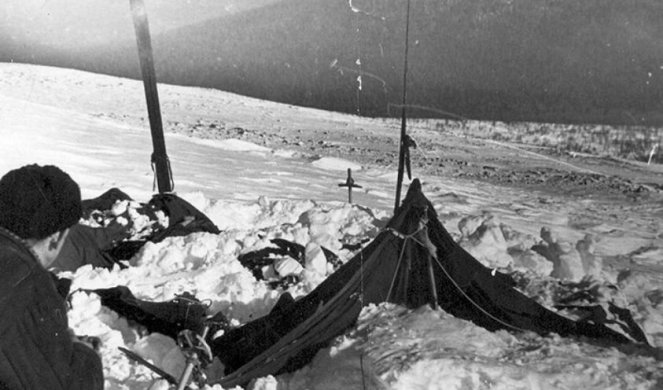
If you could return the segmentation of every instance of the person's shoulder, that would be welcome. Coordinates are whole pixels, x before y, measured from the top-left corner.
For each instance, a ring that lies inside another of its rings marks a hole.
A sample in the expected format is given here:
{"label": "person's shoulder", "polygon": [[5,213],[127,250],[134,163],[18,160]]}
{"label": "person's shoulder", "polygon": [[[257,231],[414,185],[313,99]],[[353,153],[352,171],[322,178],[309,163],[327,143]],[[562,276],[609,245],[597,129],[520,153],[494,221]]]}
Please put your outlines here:
{"label": "person's shoulder", "polygon": [[7,288],[13,288],[29,277],[34,271],[38,264],[36,260],[27,247],[17,237],[3,229],[0,228],[0,290]]}

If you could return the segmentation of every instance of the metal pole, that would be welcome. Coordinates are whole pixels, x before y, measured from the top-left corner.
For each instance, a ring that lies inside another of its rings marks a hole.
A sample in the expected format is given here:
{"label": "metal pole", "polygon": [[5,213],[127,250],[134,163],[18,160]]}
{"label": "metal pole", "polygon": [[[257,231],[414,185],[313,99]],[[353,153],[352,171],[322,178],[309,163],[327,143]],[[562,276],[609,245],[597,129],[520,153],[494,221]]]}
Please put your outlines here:
{"label": "metal pole", "polygon": [[[193,344],[192,339],[189,343],[192,349],[187,355],[187,364],[180,378],[179,382],[177,386],[177,390],[182,390],[186,389],[193,373],[194,368],[200,364],[200,360],[198,354],[195,350]],[[201,340],[204,342],[210,328],[209,324],[205,326],[201,334]]]}
{"label": "metal pole", "polygon": [[400,204],[401,193],[405,162],[406,150],[407,147],[406,142],[406,117],[407,95],[407,82],[408,60],[409,34],[410,0],[407,1],[406,16],[405,45],[404,54],[403,84],[402,105],[401,126],[401,130],[399,148],[399,160],[397,182],[394,211],[395,214]]}
{"label": "metal pole", "polygon": [[433,258],[430,254],[427,256],[428,264],[428,271],[430,283],[431,295],[431,308],[435,310],[439,309],[438,303],[438,299],[436,281],[433,268]]}
{"label": "metal pole", "polygon": [[148,20],[143,0],[130,0],[130,3],[136,35],[140,63],[147,104],[153,147],[153,152],[151,158],[151,162],[156,173],[156,180],[159,193],[172,192],[173,186],[170,164],[166,151],[157,87]]}

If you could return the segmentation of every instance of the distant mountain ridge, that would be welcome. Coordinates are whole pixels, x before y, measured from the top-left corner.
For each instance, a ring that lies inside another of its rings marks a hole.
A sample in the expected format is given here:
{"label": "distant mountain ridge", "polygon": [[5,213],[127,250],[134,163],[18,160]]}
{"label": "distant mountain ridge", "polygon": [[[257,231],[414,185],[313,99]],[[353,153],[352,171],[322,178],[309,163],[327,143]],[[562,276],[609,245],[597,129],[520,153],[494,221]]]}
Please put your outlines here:
{"label": "distant mountain ridge", "polygon": [[[443,111],[474,119],[514,121],[576,122],[663,125],[663,2],[652,0],[582,0],[413,0],[411,4],[408,88],[408,103],[427,109],[410,109],[411,116],[438,116]],[[275,101],[374,116],[395,114],[401,100],[405,18],[405,2],[401,0],[282,0],[252,10],[169,31],[153,37],[158,76],[161,82],[210,87]],[[86,49],[63,58],[64,65],[118,75],[138,77],[135,48],[131,45],[112,45],[101,49]],[[357,77],[361,73],[361,87],[359,91]]]}

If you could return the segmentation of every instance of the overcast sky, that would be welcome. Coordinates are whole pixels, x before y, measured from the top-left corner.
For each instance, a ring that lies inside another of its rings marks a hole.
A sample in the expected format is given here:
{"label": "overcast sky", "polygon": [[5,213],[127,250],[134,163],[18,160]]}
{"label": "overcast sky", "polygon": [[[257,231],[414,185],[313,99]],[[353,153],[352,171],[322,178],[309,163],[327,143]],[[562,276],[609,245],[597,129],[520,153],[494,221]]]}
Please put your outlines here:
{"label": "overcast sky", "polygon": [[[63,47],[96,45],[109,40],[135,40],[131,19],[129,0],[2,0],[0,7],[0,31],[2,40],[10,39],[16,43],[31,45],[45,45],[55,47]],[[145,0],[152,34],[157,34],[161,32],[274,2],[279,0]]]}

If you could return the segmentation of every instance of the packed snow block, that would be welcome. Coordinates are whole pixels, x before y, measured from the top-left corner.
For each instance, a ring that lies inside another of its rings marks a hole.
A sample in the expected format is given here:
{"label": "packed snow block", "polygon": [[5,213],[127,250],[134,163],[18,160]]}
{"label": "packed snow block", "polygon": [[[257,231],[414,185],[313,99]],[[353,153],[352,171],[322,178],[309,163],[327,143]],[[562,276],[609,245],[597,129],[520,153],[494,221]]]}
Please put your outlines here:
{"label": "packed snow block", "polygon": [[[174,378],[179,378],[184,371],[186,366],[186,358],[177,343],[175,339],[159,333],[153,333],[145,337],[138,339],[131,349],[143,358],[151,362]],[[169,386],[164,389],[168,390]]]}
{"label": "packed snow block", "polygon": [[299,276],[304,269],[301,264],[297,261],[291,258],[285,257],[287,258],[276,259],[273,264],[273,268],[280,277]]}
{"label": "packed snow block", "polygon": [[326,275],[327,271],[327,259],[323,251],[321,246],[314,242],[311,242],[306,245],[305,250],[305,257],[304,255],[306,269],[314,272],[321,275]]}
{"label": "packed snow block", "polygon": [[547,276],[551,275],[553,268],[553,263],[538,253],[530,249],[525,249],[513,247],[509,248],[508,252],[513,259],[513,263],[514,267],[530,271],[540,276]]}
{"label": "packed snow block", "polygon": [[313,242],[309,243],[306,247],[294,242],[279,238],[276,238],[269,241],[276,246],[270,246],[254,251],[249,252],[242,254],[238,257],[238,261],[245,267],[251,270],[256,279],[261,280],[269,279],[269,276],[276,276],[285,277],[293,275],[299,275],[305,268],[321,274],[325,275],[328,269],[327,264],[337,267],[342,264],[338,256],[328,249]]}
{"label": "packed snow block", "polygon": [[595,248],[595,241],[594,236],[590,234],[586,234],[584,238],[580,240],[576,243],[576,248],[581,258],[583,268],[585,275],[597,278],[599,278],[603,267],[603,263],[602,258],[594,254]]}
{"label": "packed snow block", "polygon": [[503,268],[512,264],[513,260],[511,256],[507,253],[508,246],[500,224],[494,216],[490,215],[476,217],[476,216],[463,218],[459,222],[459,229],[464,237],[461,244],[472,256],[486,266],[493,268]]}
{"label": "packed snow block", "polygon": [[541,237],[543,242],[532,247],[532,250],[540,254],[553,263],[553,269],[551,276],[555,277],[562,280],[579,281],[585,276],[585,271],[583,267],[583,261],[579,252],[574,246],[567,242],[555,239],[549,228],[545,227],[541,229]]}
{"label": "packed snow block", "polygon": [[576,322],[552,312],[513,288],[515,283],[511,277],[487,268],[456,243],[437,218],[434,207],[422,193],[420,182],[416,179],[410,186],[407,196],[385,229],[368,245],[309,294],[241,327],[229,330],[210,343],[212,350],[225,366],[227,375],[221,378],[210,378],[209,383],[230,387],[247,383],[253,378],[293,371],[307,364],[319,350],[354,324],[364,305],[389,302],[413,308],[428,304],[435,304],[454,316],[471,321],[489,330],[532,331],[542,334],[580,335],[615,343],[630,343],[627,337],[598,323],[590,322]]}

